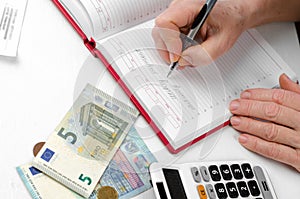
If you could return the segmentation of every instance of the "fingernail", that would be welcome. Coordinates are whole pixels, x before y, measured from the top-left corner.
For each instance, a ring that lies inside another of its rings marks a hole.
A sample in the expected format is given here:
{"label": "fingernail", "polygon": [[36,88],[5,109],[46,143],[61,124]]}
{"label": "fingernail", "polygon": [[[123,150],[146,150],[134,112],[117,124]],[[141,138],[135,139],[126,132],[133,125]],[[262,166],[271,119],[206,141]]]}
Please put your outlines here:
{"label": "fingernail", "polygon": [[250,99],[251,95],[251,93],[247,91],[241,93],[241,98],[248,99]]}
{"label": "fingernail", "polygon": [[247,143],[248,139],[248,137],[243,134],[239,136],[239,141],[242,145],[243,144]]}
{"label": "fingernail", "polygon": [[238,126],[240,124],[241,120],[239,117],[232,117],[230,121],[232,126]]}
{"label": "fingernail", "polygon": [[284,73],[283,75],[289,80],[290,80],[289,76],[288,76]]}
{"label": "fingernail", "polygon": [[172,63],[175,62],[175,58],[173,54],[174,53],[169,53],[170,62]]}
{"label": "fingernail", "polygon": [[237,101],[232,101],[230,104],[230,110],[233,111],[238,109],[240,105],[241,104]]}

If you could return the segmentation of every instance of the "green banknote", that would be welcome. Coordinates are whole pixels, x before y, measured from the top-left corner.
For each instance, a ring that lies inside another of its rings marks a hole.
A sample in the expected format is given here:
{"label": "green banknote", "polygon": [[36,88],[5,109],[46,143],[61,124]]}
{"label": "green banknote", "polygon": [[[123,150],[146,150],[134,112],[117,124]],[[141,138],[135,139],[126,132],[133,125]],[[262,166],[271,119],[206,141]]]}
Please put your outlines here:
{"label": "green banknote", "polygon": [[129,130],[139,114],[137,110],[125,104],[88,84],[61,122],[47,140],[44,146],[33,160],[33,166],[49,176],[63,184],[75,192],[86,198],[90,196],[110,161],[129,131]]}
{"label": "green banknote", "polygon": [[[150,180],[150,176],[148,168],[151,163],[156,162],[155,158],[138,134],[133,126],[129,133],[116,153],[108,166],[94,190],[88,199],[97,199],[98,191],[102,186],[112,186],[118,193],[119,199],[129,199],[151,188]],[[30,193],[33,199],[82,199],[84,198],[40,171],[33,167],[31,163],[17,167],[17,170],[23,182]]]}

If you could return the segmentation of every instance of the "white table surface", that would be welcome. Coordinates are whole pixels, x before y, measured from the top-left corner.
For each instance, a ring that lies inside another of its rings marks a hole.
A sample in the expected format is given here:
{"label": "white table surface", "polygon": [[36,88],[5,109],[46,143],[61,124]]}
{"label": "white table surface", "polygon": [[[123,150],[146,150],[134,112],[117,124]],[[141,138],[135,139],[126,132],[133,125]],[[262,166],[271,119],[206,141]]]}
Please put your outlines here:
{"label": "white table surface", "polygon": [[[0,57],[0,89],[1,93],[0,104],[0,161],[1,166],[0,173],[1,178],[0,189],[0,198],[11,199],[21,198],[26,199],[31,198],[16,171],[15,167],[31,161],[33,156],[32,149],[37,142],[45,141],[71,106],[74,100],[75,86],[78,82],[78,76],[87,58],[92,59],[89,53],[78,36],[56,8],[49,0],[36,1],[29,0],[25,17],[17,58]],[[142,136],[159,161],[177,162],[178,163],[211,160],[232,160],[243,159],[259,163],[267,169],[279,198],[295,198],[300,196],[300,174],[290,167],[262,157],[246,150],[237,141],[238,133],[228,126],[222,131],[195,145],[187,151],[178,155],[171,155],[162,145],[148,126],[140,118],[135,127],[143,130]],[[290,23],[277,23],[260,27],[259,30],[281,56],[296,72],[300,77],[300,52],[294,25]],[[153,191],[149,190],[136,198],[154,198]]]}

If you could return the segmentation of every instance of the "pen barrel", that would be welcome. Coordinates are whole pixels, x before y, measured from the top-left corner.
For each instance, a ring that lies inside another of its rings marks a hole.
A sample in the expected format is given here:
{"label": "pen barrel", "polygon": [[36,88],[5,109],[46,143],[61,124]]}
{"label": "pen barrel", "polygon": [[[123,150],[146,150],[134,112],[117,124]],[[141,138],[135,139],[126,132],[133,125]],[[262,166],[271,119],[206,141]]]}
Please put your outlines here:
{"label": "pen barrel", "polygon": [[203,25],[214,6],[217,1],[218,0],[208,0],[203,6],[200,11],[196,18],[195,19],[191,27],[190,31],[188,35],[189,38],[194,39],[199,30]]}

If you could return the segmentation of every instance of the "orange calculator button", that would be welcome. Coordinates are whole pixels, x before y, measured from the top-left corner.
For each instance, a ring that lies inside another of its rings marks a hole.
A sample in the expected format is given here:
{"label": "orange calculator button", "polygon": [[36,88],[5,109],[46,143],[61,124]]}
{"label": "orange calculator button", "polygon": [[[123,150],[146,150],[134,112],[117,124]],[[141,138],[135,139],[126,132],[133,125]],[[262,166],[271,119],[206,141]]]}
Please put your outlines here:
{"label": "orange calculator button", "polygon": [[200,198],[201,199],[207,199],[207,195],[205,191],[205,189],[203,185],[198,185],[197,187]]}

